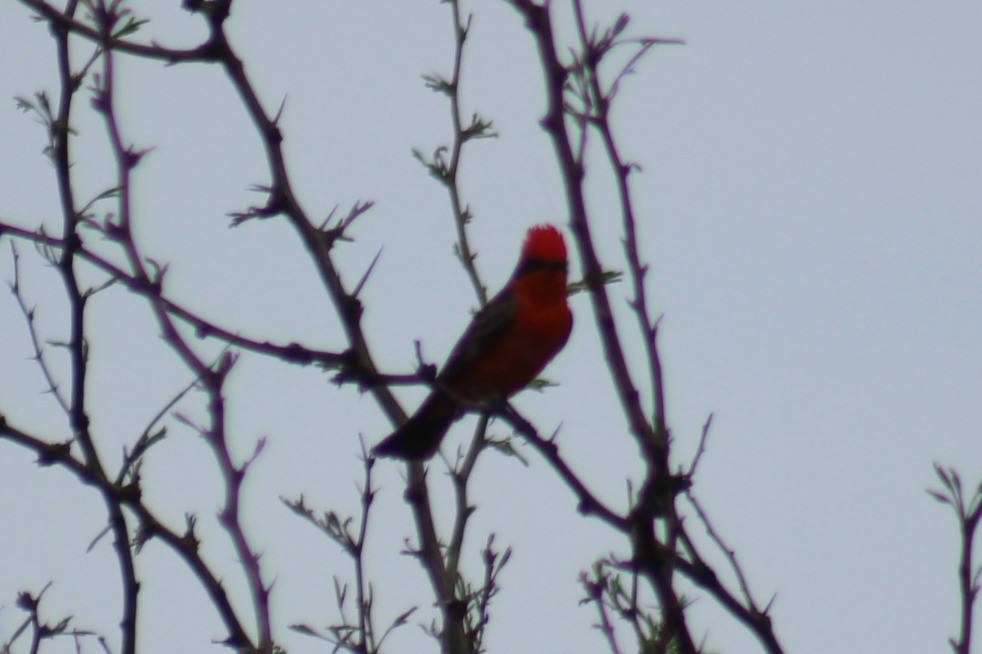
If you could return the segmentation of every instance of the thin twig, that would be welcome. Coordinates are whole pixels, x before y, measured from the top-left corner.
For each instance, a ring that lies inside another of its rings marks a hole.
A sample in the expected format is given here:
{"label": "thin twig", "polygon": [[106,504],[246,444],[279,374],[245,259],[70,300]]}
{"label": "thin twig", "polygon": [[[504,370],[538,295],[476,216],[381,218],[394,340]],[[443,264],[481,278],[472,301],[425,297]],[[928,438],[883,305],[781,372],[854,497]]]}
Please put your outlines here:
{"label": "thin twig", "polygon": [[712,524],[703,508],[691,491],[687,489],[686,497],[692,505],[711,540],[726,557],[737,579],[742,594],[748,609],[754,612],[759,612],[749,587],[749,583],[737,559],[735,550],[726,544],[722,537]]}
{"label": "thin twig", "polygon": [[706,446],[708,441],[708,437],[713,420],[714,414],[710,413],[706,421],[703,426],[695,455],[686,472],[686,476],[690,478],[694,477],[699,463],[706,450]]}
{"label": "thin twig", "polygon": [[[113,44],[114,49],[147,59],[164,61],[168,63],[197,62],[213,62],[217,54],[212,44],[208,41],[196,47],[188,49],[171,49],[156,44],[146,45],[115,37]],[[20,0],[21,3],[33,9],[53,27],[63,32],[75,34],[95,43],[102,43],[103,35],[100,30],[77,20],[74,16],[74,2],[70,4],[71,12],[67,9],[63,10],[42,0]]]}
{"label": "thin twig", "polygon": [[215,576],[201,556],[198,539],[193,530],[194,520],[189,518],[188,529],[182,534],[167,527],[143,503],[139,486],[121,486],[95,474],[87,464],[73,456],[68,442],[52,443],[11,425],[0,412],[0,438],[13,442],[35,453],[40,465],[59,465],[71,473],[82,483],[94,487],[120,505],[124,505],[135,513],[140,524],[138,542],[157,537],[182,558],[202,584],[229,632],[229,636],[225,642],[232,647],[244,648],[255,647],[237,618],[221,579]]}
{"label": "thin twig", "polygon": [[[172,316],[193,327],[198,338],[214,338],[239,348],[284,361],[303,365],[316,364],[328,369],[341,369],[354,379],[367,379],[373,376],[368,371],[358,372],[354,367],[358,361],[346,353],[320,350],[294,342],[285,345],[248,337],[216,324],[195,313],[165,295],[162,284],[155,284],[139,275],[128,273],[119,266],[85,247],[83,243],[76,252],[76,256],[100,270],[129,290],[154,303],[158,303]],[[39,230],[29,230],[11,224],[0,222],[0,233],[35,243],[39,246],[61,250],[66,247],[65,240],[48,235]],[[377,381],[385,383],[419,383],[413,375],[383,375],[379,373]],[[118,239],[118,227],[102,232]]]}
{"label": "thin twig", "polygon": [[[50,126],[52,143],[51,154],[56,173],[62,217],[62,237],[66,245],[56,265],[65,287],[69,310],[69,335],[66,346],[70,361],[71,390],[68,405],[72,437],[79,445],[90,475],[108,484],[107,475],[89,429],[90,423],[86,409],[88,350],[85,335],[85,313],[87,296],[80,287],[75,269],[78,251],[81,247],[72,177],[71,146],[71,121],[74,97],[79,88],[72,65],[70,41],[71,32],[64,30],[51,30],[56,43],[58,72],[60,87],[56,119]],[[123,654],[135,654],[137,641],[138,591],[139,587],[130,543],[127,517],[111,493],[102,490],[102,498],[108,512],[108,522],[113,532],[113,547],[119,565],[123,588],[123,614],[120,622]],[[62,15],[72,22],[78,5],[77,0],[69,0]]]}
{"label": "thin twig", "polygon": [[458,181],[463,145],[474,136],[477,126],[486,131],[490,130],[490,122],[483,125],[475,115],[473,124],[465,131],[460,103],[460,85],[462,73],[465,41],[471,28],[473,16],[468,15],[465,22],[461,15],[459,0],[451,0],[452,14],[454,24],[455,46],[452,78],[449,87],[452,122],[454,133],[449,167],[447,173],[447,182],[457,235],[457,250],[460,260],[477,295],[480,306],[484,306],[488,300],[486,286],[482,283],[475,264],[476,256],[471,247],[467,232],[467,225],[473,217],[469,209],[464,206]]}
{"label": "thin twig", "polygon": [[447,574],[457,578],[460,574],[460,560],[467,524],[476,508],[469,503],[468,494],[468,485],[479,456],[486,446],[485,435],[489,419],[486,413],[481,415],[474,433],[474,437],[462,461],[451,469],[450,474],[453,482],[455,501],[455,519],[446,553],[447,567]]}
{"label": "thin twig", "polygon": [[602,562],[594,563],[593,577],[584,571],[581,576],[581,582],[587,592],[587,597],[581,603],[589,602],[596,606],[600,623],[595,625],[604,635],[612,654],[621,654],[621,649],[618,643],[615,630],[604,598],[607,592],[609,579],[608,574],[604,569]]}
{"label": "thin twig", "polygon": [[14,280],[9,286],[26,321],[32,345],[34,359],[38,364],[48,387],[48,391],[55,399],[66,415],[70,414],[68,401],[63,394],[47,362],[44,350],[41,344],[35,319],[35,309],[28,307],[21,288],[20,261],[20,256],[13,241],[11,247],[13,259]]}
{"label": "thin twig", "polygon": [[[239,468],[234,464],[229,450],[225,424],[224,383],[233,361],[230,355],[223,358],[213,369],[196,354],[177,329],[165,307],[151,298],[150,306],[161,329],[165,341],[198,378],[209,399],[208,404],[211,424],[202,434],[212,447],[225,481],[225,504],[219,516],[221,525],[227,530],[237,554],[250,590],[258,635],[257,649],[262,652],[272,652],[273,644],[268,588],[263,581],[258,554],[252,550],[240,521],[240,499],[245,467]],[[157,266],[152,271],[139,251],[133,238],[132,189],[131,174],[141,159],[142,153],[125,144],[116,114],[114,56],[111,31],[112,17],[107,15],[103,21],[104,68],[100,86],[96,85],[94,106],[102,113],[117,164],[118,222],[114,231],[115,239],[122,247],[135,277],[146,287],[162,286],[166,268]]]}
{"label": "thin twig", "polygon": [[936,500],[952,507],[958,520],[961,542],[958,572],[959,591],[961,607],[961,623],[958,638],[950,638],[948,642],[955,654],[970,654],[973,628],[974,604],[980,589],[979,579],[982,571],[973,561],[974,538],[979,524],[982,519],[982,484],[977,484],[970,498],[966,498],[960,476],[953,467],[944,467],[936,463],[934,469],[945,490],[940,491],[931,489],[927,492]]}
{"label": "thin twig", "polygon": [[600,500],[570,467],[560,453],[556,440],[556,433],[549,439],[543,438],[532,424],[522,416],[510,405],[506,405],[499,415],[531,445],[535,448],[573,492],[578,501],[578,511],[584,515],[594,515],[609,525],[622,532],[628,531],[630,526],[627,518],[619,515]]}

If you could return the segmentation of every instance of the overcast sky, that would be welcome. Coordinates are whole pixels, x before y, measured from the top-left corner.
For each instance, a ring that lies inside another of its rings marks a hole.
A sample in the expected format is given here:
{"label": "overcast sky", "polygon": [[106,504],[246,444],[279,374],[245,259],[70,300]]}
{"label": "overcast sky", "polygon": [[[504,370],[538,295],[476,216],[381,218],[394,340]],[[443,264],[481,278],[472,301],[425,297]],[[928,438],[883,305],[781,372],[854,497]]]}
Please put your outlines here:
{"label": "overcast sky", "polygon": [[[644,167],[635,184],[654,311],[663,316],[661,347],[679,465],[688,461],[709,413],[716,415],[695,491],[742,562],[760,601],[772,597],[775,631],[789,652],[943,652],[958,626],[956,523],[924,490],[935,485],[931,463],[955,464],[969,482],[982,478],[982,6],[974,2],[647,2],[586,2],[591,17],[609,22],[620,9],[633,15],[632,34],[684,38],[687,45],[658,48],[625,84],[613,116],[627,157]],[[238,1],[227,28],[269,110],[282,103],[288,163],[302,203],[315,217],[366,198],[378,203],[338,255],[348,280],[357,280],[381,247],[383,255],[365,292],[365,325],[379,362],[389,371],[410,372],[417,338],[429,359],[441,361],[468,320],[476,298],[452,252],[452,218],[446,194],[410,155],[414,147],[429,153],[451,136],[445,99],[424,88],[421,74],[450,71],[453,42],[449,7],[436,2]],[[169,264],[168,292],[208,317],[253,336],[341,351],[345,345],[338,321],[296,236],[282,220],[229,229],[226,214],[262,200],[248,187],[268,181],[261,146],[237,98],[216,66],[122,62],[118,89],[127,139],[154,149],[136,172],[137,237],[148,256]],[[278,498],[304,494],[316,507],[357,510],[359,434],[373,444],[390,429],[370,397],[330,384],[324,374],[246,355],[230,381],[230,425],[243,458],[264,434],[270,440],[247,485],[247,524],[272,578],[279,639],[293,652],[323,651],[322,644],[283,629],[290,622],[334,622],[332,574],[351,575],[336,547],[286,511]],[[493,290],[506,280],[527,227],[545,221],[566,224],[564,200],[549,141],[537,123],[545,107],[535,49],[518,16],[502,1],[465,3],[475,15],[463,82],[464,107],[494,120],[500,138],[469,145],[461,171],[480,271]],[[530,453],[530,467],[490,454],[474,479],[473,557],[489,531],[516,550],[494,606],[490,652],[605,652],[577,579],[595,558],[626,547],[597,522],[577,516],[573,495]],[[105,521],[97,495],[60,470],[35,467],[29,454],[3,441],[0,457],[0,643],[22,621],[14,596],[54,580],[45,608],[115,637],[119,611],[117,569],[108,538],[86,553]],[[570,344],[546,372],[559,385],[542,395],[527,391],[515,401],[545,431],[562,424],[562,451],[601,497],[623,507],[626,478],[638,472],[637,453],[609,386],[587,297],[573,297],[576,326]],[[115,456],[191,377],[159,340],[145,303],[114,288],[91,305],[93,422],[107,457]],[[26,226],[60,225],[54,176],[43,155],[44,132],[12,99],[57,89],[52,38],[19,2],[0,3],[0,219]],[[176,527],[188,511],[201,515],[206,552],[234,592],[244,592],[232,551],[214,522],[222,491],[212,456],[199,438],[170,419],[171,436],[149,457],[143,474],[149,503]],[[141,553],[144,652],[201,651],[224,632],[199,586],[167,549],[153,542]],[[413,560],[396,554],[414,530],[401,495],[401,466],[385,461],[376,467],[380,493],[370,553],[382,619],[421,603],[420,620],[431,616],[429,582]],[[31,355],[28,332],[12,295],[0,293],[0,414],[52,440],[66,437],[65,424]],[[46,339],[64,338],[66,316],[56,274],[22,243],[23,285]],[[77,115],[76,170],[80,198],[113,185],[103,126],[82,102]],[[137,37],[179,47],[199,43],[206,30],[174,2],[130,2],[150,22]],[[756,642],[693,591],[692,626],[714,652],[757,652]],[[612,188],[598,167],[589,190],[597,241],[608,268],[623,268]],[[401,631],[392,651],[426,651],[432,644],[413,625]],[[0,281],[14,279],[9,239],[0,246]],[[632,329],[624,286],[611,288],[626,332]],[[450,485],[432,473],[437,503],[450,509]],[[405,389],[399,395],[413,408],[422,391]],[[182,410],[204,415],[192,397]]]}

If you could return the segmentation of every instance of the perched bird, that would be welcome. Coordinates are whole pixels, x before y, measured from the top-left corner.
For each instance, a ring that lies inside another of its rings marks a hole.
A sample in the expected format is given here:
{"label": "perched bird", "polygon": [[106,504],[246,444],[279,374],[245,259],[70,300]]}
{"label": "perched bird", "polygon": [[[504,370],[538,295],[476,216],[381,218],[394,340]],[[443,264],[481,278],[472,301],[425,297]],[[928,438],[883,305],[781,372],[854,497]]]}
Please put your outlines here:
{"label": "perched bird", "polygon": [[508,398],[527,386],[565,345],[571,331],[573,319],[567,303],[567,253],[562,233],[552,225],[539,225],[529,230],[515,271],[506,286],[476,315],[455,346],[437,377],[433,390],[410,419],[373,449],[375,455],[420,460],[434,455],[450,426],[471,405]]}

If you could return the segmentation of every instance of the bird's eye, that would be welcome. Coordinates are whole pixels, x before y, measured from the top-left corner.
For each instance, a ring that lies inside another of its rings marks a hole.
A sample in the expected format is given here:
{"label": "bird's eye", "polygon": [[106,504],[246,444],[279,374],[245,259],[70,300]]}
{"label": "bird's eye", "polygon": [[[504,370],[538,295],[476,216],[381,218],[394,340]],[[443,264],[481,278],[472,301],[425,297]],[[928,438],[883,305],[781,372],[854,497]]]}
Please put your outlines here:
{"label": "bird's eye", "polygon": [[529,258],[523,262],[519,271],[520,274],[538,271],[555,272],[566,272],[568,268],[568,262],[564,260],[560,261],[554,260],[546,260],[533,258]]}

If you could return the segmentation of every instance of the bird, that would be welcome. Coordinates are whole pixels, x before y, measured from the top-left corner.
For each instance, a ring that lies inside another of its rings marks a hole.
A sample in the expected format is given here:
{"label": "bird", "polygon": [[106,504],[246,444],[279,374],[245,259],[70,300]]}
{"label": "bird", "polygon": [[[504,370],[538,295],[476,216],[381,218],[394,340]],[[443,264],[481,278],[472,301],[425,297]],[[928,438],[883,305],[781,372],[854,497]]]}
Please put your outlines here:
{"label": "bird", "polygon": [[561,231],[551,224],[532,226],[528,231],[515,270],[506,285],[478,312],[457,342],[437,376],[432,390],[416,412],[400,427],[374,447],[373,453],[378,456],[410,460],[427,460],[435,454],[451,425],[470,408],[486,403],[505,400],[526,387],[564,347],[572,330],[573,317],[567,301],[568,260],[565,242]]}

